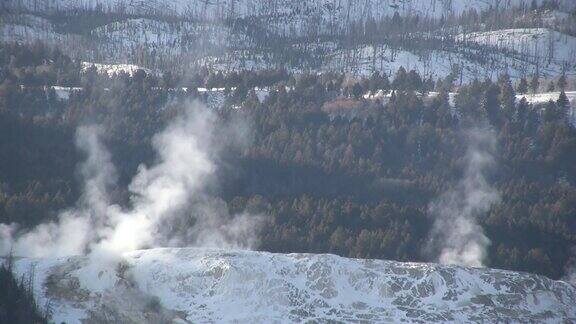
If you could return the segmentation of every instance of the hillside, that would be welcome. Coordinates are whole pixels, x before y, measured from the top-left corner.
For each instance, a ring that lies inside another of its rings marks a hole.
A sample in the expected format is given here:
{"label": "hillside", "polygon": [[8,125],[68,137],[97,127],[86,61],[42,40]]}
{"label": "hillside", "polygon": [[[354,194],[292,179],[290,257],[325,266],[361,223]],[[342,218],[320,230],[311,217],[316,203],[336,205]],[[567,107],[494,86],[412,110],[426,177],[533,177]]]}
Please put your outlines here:
{"label": "hillside", "polygon": [[537,1],[539,8],[530,8],[532,2],[527,0],[503,1],[396,0],[368,1],[271,1],[243,0],[209,2],[172,0],[167,2],[147,1],[71,1],[65,0],[42,2],[26,0],[4,2],[0,41],[32,43],[38,40],[61,47],[72,56],[99,63],[126,63],[179,71],[204,67],[222,71],[287,67],[294,71],[342,71],[366,76],[377,70],[392,75],[401,65],[435,79],[457,70],[461,81],[466,82],[476,77],[495,78],[504,71],[517,78],[537,72],[546,77],[553,77],[560,73],[575,74],[576,68],[575,44],[576,18],[572,13],[576,8],[574,1],[560,1],[553,11],[547,8],[547,2]]}
{"label": "hillside", "polygon": [[[43,2],[32,0],[9,0],[4,3],[5,8],[13,10],[27,10],[39,12],[55,12],[82,9],[97,9],[136,14],[156,14],[190,16],[195,19],[210,20],[219,20],[231,18],[243,18],[251,16],[279,16],[292,17],[309,12],[319,15],[323,18],[330,18],[356,20],[362,17],[370,17],[377,18],[394,15],[395,11],[404,16],[409,15],[438,18],[450,15],[458,15],[471,10],[481,12],[492,8],[502,10],[529,6],[532,1],[520,0],[505,1],[495,0],[463,0],[459,1],[447,0],[349,0],[339,1],[327,0],[315,1],[309,0],[303,1],[233,0],[215,1],[211,2],[202,0],[134,1],[110,0],[62,0]],[[565,11],[570,11],[576,8],[576,4],[569,0],[559,0],[559,8]],[[542,4],[545,0],[539,0],[535,3]]]}
{"label": "hillside", "polygon": [[130,252],[116,259],[97,258],[91,262],[89,257],[72,257],[53,259],[21,259],[16,262],[17,273],[24,274],[34,268],[34,288],[41,304],[50,301],[55,322],[75,323],[82,320],[95,321],[152,323],[165,320],[180,323],[215,322],[299,322],[303,321],[442,322],[517,321],[524,322],[538,321],[563,322],[576,320],[576,287],[564,282],[554,281],[540,276],[497,270],[386,261],[348,259],[330,255],[296,254],[275,254],[245,251],[227,251],[188,248],[184,249],[156,249]]}

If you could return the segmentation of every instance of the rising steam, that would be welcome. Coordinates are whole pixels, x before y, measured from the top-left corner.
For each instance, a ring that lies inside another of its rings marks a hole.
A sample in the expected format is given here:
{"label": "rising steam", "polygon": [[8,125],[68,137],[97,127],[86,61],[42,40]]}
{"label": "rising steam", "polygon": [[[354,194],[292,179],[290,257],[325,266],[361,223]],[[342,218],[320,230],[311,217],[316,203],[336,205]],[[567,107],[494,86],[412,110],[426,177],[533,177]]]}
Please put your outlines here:
{"label": "rising steam", "polygon": [[562,278],[562,280],[570,283],[574,285],[576,285],[576,247],[572,247],[570,250],[570,255],[567,263],[566,264],[564,271],[564,275]]}
{"label": "rising steam", "polygon": [[467,133],[468,149],[465,158],[466,166],[463,179],[453,188],[443,194],[429,205],[429,211],[434,217],[434,224],[431,237],[432,241],[431,248],[436,250],[439,263],[478,267],[483,266],[487,253],[487,249],[490,243],[481,226],[477,224],[476,217],[487,212],[491,206],[500,200],[500,194],[488,182],[486,178],[486,172],[493,168],[495,163],[494,154],[496,147],[496,138],[489,130],[475,129]]}
{"label": "rising steam", "polygon": [[0,252],[6,253],[11,249],[16,256],[61,256],[90,253],[101,255],[108,253],[117,254],[138,249],[161,246],[197,246],[249,248],[255,244],[259,217],[247,215],[229,216],[224,202],[207,194],[206,188],[216,169],[215,161],[222,146],[223,138],[241,138],[240,127],[229,125],[218,128],[218,137],[215,131],[217,120],[212,112],[197,105],[191,105],[162,132],[153,137],[152,144],[158,156],[158,162],[149,167],[142,164],[128,187],[132,195],[130,208],[126,209],[110,202],[109,192],[116,182],[116,171],[109,153],[101,141],[102,130],[98,127],[90,126],[80,127],[77,132],[76,145],[87,154],[87,158],[80,168],[84,188],[82,196],[75,207],[60,213],[56,221],[40,225],[28,232],[18,234],[16,225],[1,225],[0,230]]}

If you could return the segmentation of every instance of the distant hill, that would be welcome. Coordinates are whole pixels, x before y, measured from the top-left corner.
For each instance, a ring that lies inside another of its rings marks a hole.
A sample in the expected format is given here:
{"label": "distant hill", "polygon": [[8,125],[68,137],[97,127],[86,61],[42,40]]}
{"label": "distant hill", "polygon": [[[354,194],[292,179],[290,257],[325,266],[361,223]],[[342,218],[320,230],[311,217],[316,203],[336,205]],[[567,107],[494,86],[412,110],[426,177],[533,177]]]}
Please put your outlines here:
{"label": "distant hill", "polygon": [[391,76],[400,66],[416,70],[424,76],[435,78],[443,77],[452,72],[459,74],[462,82],[476,77],[493,78],[505,71],[515,78],[535,73],[551,77],[576,71],[576,17],[573,13],[576,8],[576,1],[562,0],[553,5],[545,1],[528,1],[468,0],[462,1],[440,0],[412,1],[408,0],[286,1],[240,0],[212,1],[130,1],[110,0],[56,1],[10,0],[3,3],[0,37],[2,41],[32,43],[38,40],[61,47],[72,56],[99,63],[124,63],[162,69],[183,70],[205,67],[215,70],[245,70],[284,67],[297,71],[339,71],[367,75],[375,71],[385,72]]}

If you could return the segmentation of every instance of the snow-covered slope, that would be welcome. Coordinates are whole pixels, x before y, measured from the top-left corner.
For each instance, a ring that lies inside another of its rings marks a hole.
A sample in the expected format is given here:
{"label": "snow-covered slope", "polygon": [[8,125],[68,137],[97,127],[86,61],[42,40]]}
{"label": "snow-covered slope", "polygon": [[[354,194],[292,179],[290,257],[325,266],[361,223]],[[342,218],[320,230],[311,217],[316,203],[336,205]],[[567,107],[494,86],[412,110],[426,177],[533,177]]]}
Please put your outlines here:
{"label": "snow-covered slope", "polygon": [[495,78],[502,73],[507,73],[513,78],[519,78],[538,71],[543,77],[555,77],[564,72],[570,75],[576,74],[576,37],[564,34],[545,28],[524,28],[491,31],[456,35],[455,40],[458,47],[450,51],[437,49],[420,53],[384,46],[367,46],[351,49],[331,51],[327,56],[321,69],[327,71],[332,70],[350,72],[363,75],[368,75],[375,71],[385,72],[389,75],[393,75],[402,66],[408,70],[412,69],[424,76],[431,76],[435,79],[443,77],[449,74],[455,65],[462,70],[461,76],[463,83],[476,78]]}
{"label": "snow-covered slope", "polygon": [[473,43],[490,46],[499,50],[505,50],[517,53],[530,58],[539,58],[541,67],[554,63],[559,65],[566,64],[572,65],[576,60],[576,37],[564,34],[545,28],[522,28],[520,29],[510,29],[476,33],[472,33],[458,36],[457,40],[461,42]]}
{"label": "snow-covered slope", "polygon": [[[487,26],[474,28],[478,32],[465,32],[461,29],[435,30],[409,35],[417,39],[400,46],[385,41],[373,44],[368,39],[352,46],[337,36],[347,34],[352,26],[360,26],[370,18],[378,19],[395,15],[437,18],[456,16],[474,10],[478,13],[490,9],[529,8],[532,0],[326,0],[316,1],[222,0],[216,1],[194,0],[143,1],[109,0],[6,0],[1,5],[0,41],[33,43],[39,40],[59,47],[73,57],[104,63],[135,63],[153,68],[186,71],[204,67],[214,70],[245,70],[284,67],[294,71],[340,71],[366,75],[378,71],[392,75],[400,66],[416,70],[425,77],[442,78],[456,68],[462,70],[461,81],[465,82],[475,78],[495,78],[506,71],[514,79],[537,72],[543,77],[557,77],[562,71],[573,76],[576,72],[576,38],[573,34],[575,20],[570,12],[576,8],[576,0],[560,0],[560,10],[526,10],[514,12],[518,25],[540,27],[536,28],[508,29],[486,31]],[[98,10],[103,15],[90,24],[82,24],[73,17],[85,15],[89,21],[92,13],[83,10]]]}
{"label": "snow-covered slope", "polygon": [[53,26],[50,21],[37,16],[26,14],[19,14],[15,15],[2,16],[0,26],[0,39],[3,41],[8,41],[25,42],[33,40],[41,39],[48,43],[56,43],[63,40],[64,36],[56,32],[55,33]]}
{"label": "snow-covered slope", "polygon": [[567,322],[576,321],[576,287],[568,283],[552,280],[536,275],[496,270],[385,261],[348,259],[330,255],[283,254],[243,251],[229,251],[186,248],[182,249],[156,249],[131,252],[118,259],[75,257],[52,259],[18,259],[15,265],[17,273],[24,274],[34,268],[34,288],[40,299],[40,306],[50,300],[54,322],[78,323],[83,319],[105,322],[174,322],[179,323],[230,322],[235,321],[244,323],[313,321],[376,322]]}
{"label": "snow-covered slope", "polygon": [[[330,0],[295,0],[281,1],[259,0],[221,0],[217,1],[195,0],[134,0],[130,1],[122,0],[54,0],[48,1],[26,0],[7,0],[2,4],[11,10],[24,9],[41,12],[99,8],[105,11],[122,12],[136,14],[161,14],[166,15],[179,14],[194,18],[213,20],[231,18],[241,18],[249,16],[294,16],[307,11],[313,11],[317,16],[326,17],[332,17],[338,20],[355,20],[370,16],[376,18],[393,15],[396,11],[405,16],[407,15],[438,18],[452,14],[458,15],[473,9],[479,12],[492,8],[497,8],[501,10],[522,6],[529,7],[532,0],[407,0],[342,0],[338,1]],[[557,0],[561,8],[568,12],[574,9],[576,5],[572,0]],[[537,0],[540,4],[545,0]]]}
{"label": "snow-covered slope", "polygon": [[[411,35],[427,40],[400,47],[386,42],[373,44],[368,41],[351,46],[334,35],[344,35],[353,26],[360,26],[370,18],[378,19],[395,15],[437,18],[455,16],[474,10],[478,13],[493,8],[505,9],[531,6],[531,0],[340,0],[303,1],[235,0],[206,1],[202,0],[132,1],[118,0],[6,0],[1,5],[0,41],[14,41],[32,43],[38,40],[57,45],[73,57],[108,63],[136,63],[155,68],[189,70],[204,66],[214,70],[235,70],[271,68],[282,66],[295,71],[341,71],[359,74],[370,74],[377,71],[393,74],[400,66],[416,70],[426,77],[441,78],[457,67],[462,69],[461,78],[465,82],[473,78],[494,78],[505,71],[515,79],[538,71],[542,77],[556,77],[563,71],[572,76],[576,71],[576,38],[569,35],[574,21],[569,13],[576,8],[576,0],[560,0],[560,10],[536,11],[525,10],[516,12],[519,25],[556,27],[496,30],[463,33],[460,29],[450,30],[451,35],[435,32]],[[82,24],[74,18],[76,14],[91,16],[85,10],[97,10],[109,19],[100,18],[91,24]],[[286,40],[283,44],[270,46],[275,40]],[[430,37],[445,45],[439,47]],[[280,51],[270,48],[285,47]],[[75,14],[65,13],[73,9]]]}

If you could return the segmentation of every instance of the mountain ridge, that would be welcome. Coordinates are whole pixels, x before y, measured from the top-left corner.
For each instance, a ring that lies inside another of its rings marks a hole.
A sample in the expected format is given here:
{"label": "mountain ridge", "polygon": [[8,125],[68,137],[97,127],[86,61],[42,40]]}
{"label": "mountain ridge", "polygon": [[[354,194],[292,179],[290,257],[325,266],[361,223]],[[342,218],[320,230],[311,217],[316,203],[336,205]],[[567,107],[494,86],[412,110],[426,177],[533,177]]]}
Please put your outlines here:
{"label": "mountain ridge", "polygon": [[272,69],[282,67],[295,71],[325,72],[338,71],[360,75],[369,75],[376,71],[392,76],[400,66],[414,70],[427,77],[442,78],[451,73],[460,74],[461,81],[469,81],[474,78],[496,78],[498,74],[507,73],[516,79],[534,73],[547,77],[565,74],[573,75],[576,58],[573,48],[576,41],[575,16],[571,13],[576,7],[576,1],[562,1],[553,9],[546,7],[543,1],[535,1],[539,9],[531,9],[531,1],[467,0],[463,1],[437,0],[414,1],[408,0],[277,1],[247,0],[230,0],[213,2],[173,0],[168,2],[103,0],[37,2],[32,0],[5,1],[2,17],[5,23],[0,29],[0,41],[31,43],[39,41],[58,46],[73,57],[100,63],[130,63],[153,69],[169,69],[176,72],[206,68],[218,71]]}
{"label": "mountain ridge", "polygon": [[[247,16],[290,15],[298,14],[305,10],[312,10],[320,13],[341,12],[344,18],[357,18],[361,16],[378,18],[384,16],[391,16],[396,12],[402,15],[415,14],[437,18],[451,14],[459,15],[471,9],[481,12],[492,8],[496,9],[505,10],[530,6],[532,2],[527,0],[510,0],[505,2],[500,0],[378,0],[359,1],[353,0],[335,1],[331,0],[313,1],[227,0],[213,2],[197,0],[142,1],[132,0],[128,1],[120,0],[61,0],[46,2],[40,2],[33,0],[9,0],[4,3],[5,8],[13,10],[26,10],[37,12],[72,10],[82,9],[87,10],[108,10],[136,14],[162,13],[168,15],[191,15],[195,18],[216,19],[242,18]],[[570,11],[576,9],[576,3],[569,0],[558,0],[558,7],[564,11]],[[546,1],[538,0],[535,4],[540,5]]]}

